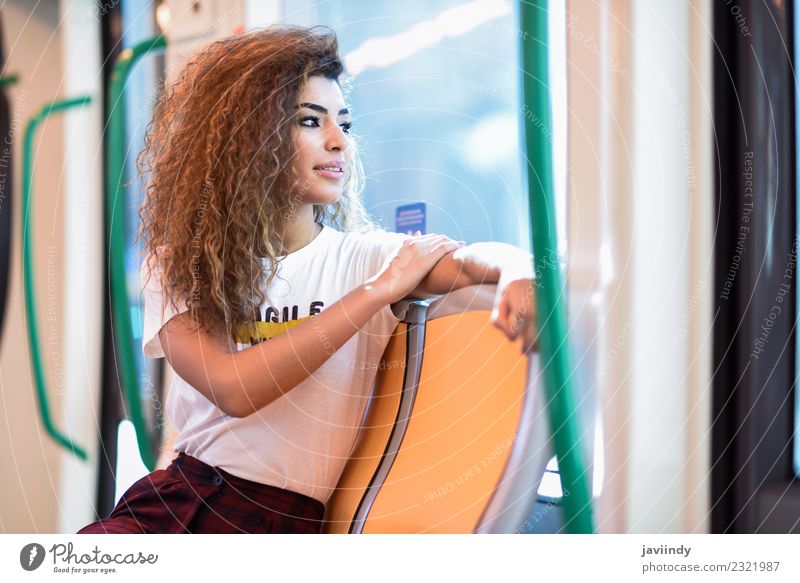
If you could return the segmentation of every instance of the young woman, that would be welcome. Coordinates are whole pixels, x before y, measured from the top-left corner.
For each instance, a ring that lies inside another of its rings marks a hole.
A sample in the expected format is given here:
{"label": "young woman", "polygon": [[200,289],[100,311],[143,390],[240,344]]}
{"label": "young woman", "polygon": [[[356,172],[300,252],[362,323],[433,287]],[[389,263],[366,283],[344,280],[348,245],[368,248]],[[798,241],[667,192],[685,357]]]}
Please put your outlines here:
{"label": "young woman", "polygon": [[343,70],[334,33],[327,29],[279,26],[218,41],[194,57],[158,103],[139,165],[147,180],[147,196],[140,213],[147,256],[143,266],[145,316],[143,350],[148,357],[166,357],[178,376],[169,392],[166,410],[178,433],[173,448],[180,453],[168,468],[147,474],[127,491],[109,517],[81,529],[80,533],[275,532],[319,532],[327,502],[351,452],[379,361],[398,320],[389,305],[405,297],[424,297],[480,282],[501,282],[493,321],[511,338],[524,337],[524,350],[533,343],[531,256],[505,244],[466,245],[435,234],[408,236],[380,231],[368,218],[359,199],[363,173],[350,132],[351,118],[339,83]]}

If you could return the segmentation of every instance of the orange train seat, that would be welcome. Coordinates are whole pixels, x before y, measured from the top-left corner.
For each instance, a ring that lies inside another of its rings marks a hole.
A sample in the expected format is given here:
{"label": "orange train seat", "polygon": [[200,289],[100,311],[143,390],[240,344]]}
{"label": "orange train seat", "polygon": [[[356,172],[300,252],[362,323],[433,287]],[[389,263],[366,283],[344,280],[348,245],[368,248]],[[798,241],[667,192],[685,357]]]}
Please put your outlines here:
{"label": "orange train seat", "polygon": [[526,356],[489,321],[496,287],[492,285],[478,285],[457,290],[432,302],[407,302],[393,306],[397,314],[405,312],[383,356],[355,448],[326,509],[325,533],[461,533],[518,532],[537,501],[537,491],[551,453],[548,421],[542,401],[538,354]]}

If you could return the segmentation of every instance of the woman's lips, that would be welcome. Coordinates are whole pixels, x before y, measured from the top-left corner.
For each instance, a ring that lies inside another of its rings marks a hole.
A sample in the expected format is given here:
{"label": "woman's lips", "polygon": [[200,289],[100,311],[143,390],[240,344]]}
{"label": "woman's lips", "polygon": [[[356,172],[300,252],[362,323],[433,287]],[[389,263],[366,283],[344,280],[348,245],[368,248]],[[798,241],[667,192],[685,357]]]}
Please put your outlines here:
{"label": "woman's lips", "polygon": [[334,170],[330,170],[316,169],[315,167],[314,172],[324,177],[336,180],[341,180],[344,174],[342,171]]}

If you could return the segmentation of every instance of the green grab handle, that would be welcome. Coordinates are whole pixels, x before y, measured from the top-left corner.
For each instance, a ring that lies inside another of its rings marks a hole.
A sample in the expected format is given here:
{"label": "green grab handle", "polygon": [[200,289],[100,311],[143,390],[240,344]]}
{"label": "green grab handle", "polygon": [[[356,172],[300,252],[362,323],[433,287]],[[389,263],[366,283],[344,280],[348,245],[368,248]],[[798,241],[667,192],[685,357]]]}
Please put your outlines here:
{"label": "green grab handle", "polygon": [[33,180],[33,149],[35,133],[39,125],[51,115],[72,108],[84,106],[91,104],[91,97],[85,96],[59,101],[44,106],[28,120],[25,130],[23,151],[22,202],[23,206],[22,223],[23,267],[24,294],[28,342],[36,390],[41,417],[47,432],[55,442],[69,450],[84,462],[88,457],[86,450],[73,442],[56,427],[51,416],[45,377],[43,370],[37,326],[37,313],[35,303],[35,291],[31,229],[27,228]]}
{"label": "green grab handle", "polygon": [[[133,67],[143,56],[166,47],[167,42],[163,34],[139,43],[133,47],[122,51],[113,67],[109,80],[108,92],[107,123],[109,135],[106,145],[107,228],[109,236],[109,274],[110,278],[113,320],[113,335],[116,341],[123,391],[126,399],[129,417],[136,430],[137,442],[143,462],[150,471],[155,469],[157,461],[148,431],[146,430],[143,416],[138,373],[134,356],[133,329],[125,277],[125,248],[127,240],[127,230],[126,219],[127,199],[124,187],[125,141],[125,115],[124,96],[125,84]],[[122,211],[115,212],[117,205]]]}
{"label": "green grab handle", "polygon": [[552,124],[549,89],[547,0],[523,0],[521,7],[522,29],[531,33],[531,38],[522,40],[524,126],[528,163],[527,168],[533,254],[538,282],[536,298],[540,351],[550,423],[564,494],[562,501],[566,532],[571,533],[594,533],[591,494],[588,484],[576,418],[572,387],[566,311],[558,262],[549,259],[556,256],[557,242],[553,180],[552,145],[549,140]]}

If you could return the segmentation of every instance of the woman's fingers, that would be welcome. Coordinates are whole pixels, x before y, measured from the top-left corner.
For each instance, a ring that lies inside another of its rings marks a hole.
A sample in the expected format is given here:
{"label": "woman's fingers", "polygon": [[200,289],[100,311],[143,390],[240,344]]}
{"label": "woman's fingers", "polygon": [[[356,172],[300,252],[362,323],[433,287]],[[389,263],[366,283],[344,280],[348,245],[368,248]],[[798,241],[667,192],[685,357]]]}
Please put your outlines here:
{"label": "woman's fingers", "polygon": [[521,350],[525,353],[529,353],[538,347],[538,338],[535,323],[535,307],[532,294],[526,281],[514,281],[504,291],[492,315],[493,322],[511,341],[520,340]]}
{"label": "woman's fingers", "polygon": [[509,304],[504,296],[493,311],[492,318],[493,324],[499,329],[508,337],[513,340],[512,331],[509,322],[509,318],[511,311]]}
{"label": "woman's fingers", "polygon": [[415,247],[416,251],[422,259],[438,259],[451,251],[456,250],[463,246],[461,243],[454,241],[446,236],[442,235],[435,235],[425,235],[409,241],[409,245]]}

